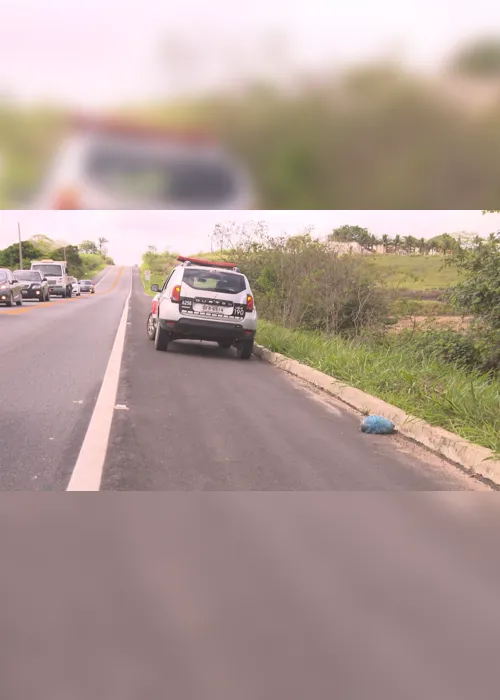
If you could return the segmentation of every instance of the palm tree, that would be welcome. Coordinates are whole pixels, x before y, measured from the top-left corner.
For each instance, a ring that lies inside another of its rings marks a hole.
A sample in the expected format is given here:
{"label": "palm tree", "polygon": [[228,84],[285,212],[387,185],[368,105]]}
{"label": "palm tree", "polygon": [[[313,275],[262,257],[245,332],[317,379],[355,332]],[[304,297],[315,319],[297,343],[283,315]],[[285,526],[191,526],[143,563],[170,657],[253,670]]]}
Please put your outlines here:
{"label": "palm tree", "polygon": [[382,243],[384,247],[384,251],[386,255],[388,251],[389,241],[389,236],[386,234],[385,233],[382,237]]}
{"label": "palm tree", "polygon": [[394,249],[396,253],[399,253],[401,245],[401,237],[399,234],[395,236],[394,241]]}
{"label": "palm tree", "polygon": [[421,255],[425,254],[427,248],[427,244],[425,239],[423,238],[421,238],[419,242],[419,252]]}

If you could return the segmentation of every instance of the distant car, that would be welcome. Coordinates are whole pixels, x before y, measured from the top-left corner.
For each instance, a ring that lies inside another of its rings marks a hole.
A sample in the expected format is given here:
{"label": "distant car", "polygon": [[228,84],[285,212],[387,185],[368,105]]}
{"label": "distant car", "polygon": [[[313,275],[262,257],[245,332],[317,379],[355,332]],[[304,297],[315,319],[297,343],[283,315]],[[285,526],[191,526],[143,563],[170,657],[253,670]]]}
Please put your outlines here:
{"label": "distant car", "polygon": [[90,280],[80,280],[79,284],[80,286],[80,292],[83,293],[89,293],[94,294],[95,290],[94,283]]}
{"label": "distant car", "polygon": [[72,293],[76,295],[76,296],[80,296],[81,294],[80,283],[79,281],[75,279],[72,286]]}
{"label": "distant car", "polygon": [[258,318],[253,293],[248,280],[233,263],[212,262],[200,259],[179,257],[178,261],[182,264],[176,266],[160,292],[158,285],[152,285],[151,290],[160,294],[155,319],[155,348],[160,351],[166,351],[171,341],[183,339],[203,340],[217,342],[221,348],[228,348],[235,345],[239,359],[249,360],[253,351]]}
{"label": "distant car", "polygon": [[10,269],[4,268],[0,268],[0,304],[4,304],[8,307],[12,307],[14,303],[18,306],[22,306],[23,300],[22,291],[23,287],[21,282],[17,279]]}
{"label": "distant car", "polygon": [[147,333],[150,340],[154,340],[156,331],[156,321],[158,309],[158,304],[160,296],[159,292],[152,298],[152,308],[150,313],[148,317],[147,326]]}
{"label": "distant car", "polygon": [[49,289],[49,285],[48,281],[39,270],[17,270],[13,273],[22,285],[22,295],[23,299],[32,300],[36,299],[40,302],[46,302],[50,301]]}
{"label": "distant car", "polygon": [[254,204],[248,177],[217,140],[205,134],[168,129],[159,129],[104,119],[88,118],[76,118],[33,204],[35,209],[90,209],[137,210],[160,209],[252,209]]}

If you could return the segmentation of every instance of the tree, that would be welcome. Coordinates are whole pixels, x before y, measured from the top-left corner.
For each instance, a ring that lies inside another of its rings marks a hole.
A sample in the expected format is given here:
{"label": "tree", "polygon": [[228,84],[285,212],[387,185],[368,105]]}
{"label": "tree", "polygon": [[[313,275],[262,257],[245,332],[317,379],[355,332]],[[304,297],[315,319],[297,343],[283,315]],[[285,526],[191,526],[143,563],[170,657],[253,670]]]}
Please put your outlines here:
{"label": "tree", "polygon": [[328,241],[347,242],[354,242],[358,244],[363,248],[369,250],[373,250],[373,237],[367,229],[356,225],[344,225],[333,230],[327,238]]}
{"label": "tree", "polygon": [[487,240],[482,240],[474,249],[460,249],[450,262],[456,266],[461,273],[463,279],[451,292],[451,300],[455,307],[474,316],[480,331],[479,335],[482,345],[486,344],[487,357],[485,365],[489,369],[500,369],[500,234],[491,234]]}
{"label": "tree", "polygon": [[[18,243],[15,243],[0,251],[0,266],[14,269],[18,269],[20,265],[19,252],[19,247]],[[23,268],[29,267],[29,265],[31,260],[36,260],[39,256],[39,251],[33,244],[31,241],[22,241],[21,245],[23,260]]]}
{"label": "tree", "polygon": [[99,254],[99,249],[97,245],[94,241],[88,240],[83,240],[78,247],[81,252],[87,254]]}
{"label": "tree", "polygon": [[104,237],[99,237],[98,240],[98,244],[99,252],[102,254],[106,253],[105,252],[105,244],[106,244],[110,241]]}
{"label": "tree", "polygon": [[55,242],[47,236],[42,234],[36,234],[28,240],[35,246],[39,253],[39,257],[44,258],[50,257],[53,250],[56,246]]}

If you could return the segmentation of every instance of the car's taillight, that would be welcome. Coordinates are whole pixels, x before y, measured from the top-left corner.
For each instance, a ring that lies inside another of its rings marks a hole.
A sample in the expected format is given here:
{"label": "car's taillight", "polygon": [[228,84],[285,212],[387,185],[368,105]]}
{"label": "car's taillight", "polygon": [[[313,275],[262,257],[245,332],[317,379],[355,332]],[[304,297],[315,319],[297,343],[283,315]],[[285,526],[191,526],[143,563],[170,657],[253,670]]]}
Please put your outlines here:
{"label": "car's taillight", "polygon": [[181,287],[180,285],[176,285],[172,291],[171,300],[174,303],[179,303],[180,301],[180,297]]}
{"label": "car's taillight", "polygon": [[80,197],[78,191],[74,188],[67,187],[60,190],[55,197],[52,208],[58,210],[79,210],[81,207]]}
{"label": "car's taillight", "polygon": [[254,309],[254,300],[252,296],[251,295],[247,295],[247,299],[246,310],[248,312],[252,312]]}

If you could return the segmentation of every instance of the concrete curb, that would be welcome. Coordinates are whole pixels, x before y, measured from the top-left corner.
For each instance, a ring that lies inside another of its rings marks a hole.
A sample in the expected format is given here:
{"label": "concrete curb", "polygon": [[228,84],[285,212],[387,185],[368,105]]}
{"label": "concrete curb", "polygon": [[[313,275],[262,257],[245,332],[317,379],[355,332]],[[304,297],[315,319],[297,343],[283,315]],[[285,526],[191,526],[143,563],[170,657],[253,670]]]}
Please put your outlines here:
{"label": "concrete curb", "polygon": [[389,404],[358,389],[349,386],[319,371],[256,344],[254,348],[254,354],[261,359],[309,383],[331,395],[363,414],[378,414],[390,419],[395,425],[398,432],[458,465],[471,474],[484,478],[500,487],[500,461],[492,457],[494,453],[490,450],[467,441],[457,435],[438,427],[431,426],[422,420],[407,414],[402,410]]}

